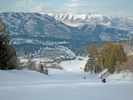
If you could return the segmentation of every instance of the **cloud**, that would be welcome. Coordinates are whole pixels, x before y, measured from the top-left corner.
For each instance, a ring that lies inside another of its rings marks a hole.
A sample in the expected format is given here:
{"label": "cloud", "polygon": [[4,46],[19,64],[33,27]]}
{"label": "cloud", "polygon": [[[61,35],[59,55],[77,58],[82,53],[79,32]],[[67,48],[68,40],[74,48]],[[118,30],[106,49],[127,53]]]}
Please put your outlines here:
{"label": "cloud", "polygon": [[101,4],[97,2],[90,2],[90,0],[86,1],[88,0],[69,0],[63,3],[57,4],[51,3],[53,2],[49,2],[34,0],[14,0],[15,2],[16,8],[21,9],[25,9],[26,11],[33,12],[56,12],[54,13],[59,12],[63,12],[74,13],[78,13],[80,12],[85,13],[90,12],[94,11],[92,12],[96,12],[100,9],[99,8],[105,7],[103,6],[108,6],[110,5]]}
{"label": "cloud", "polygon": [[31,7],[34,3],[34,1],[32,0],[14,0],[15,2],[15,6],[18,7],[30,6],[31,4]]}
{"label": "cloud", "polygon": [[97,3],[93,2],[95,3],[91,3],[87,2],[88,3],[84,2],[78,2],[80,3],[75,2],[77,3],[65,3],[64,6],[73,8],[78,7],[85,7],[83,8],[90,7],[97,7],[95,6],[99,7],[97,6],[103,6],[101,4]]}
{"label": "cloud", "polygon": [[40,4],[40,5],[34,7],[30,9],[30,12],[42,12],[43,8],[43,5]]}
{"label": "cloud", "polygon": [[42,10],[47,9],[51,6],[51,3],[38,3],[36,4],[32,4],[34,5],[31,9],[30,7],[30,12],[45,12]]}
{"label": "cloud", "polygon": [[80,0],[69,0],[72,2],[78,2],[82,0]]}
{"label": "cloud", "polygon": [[33,3],[33,0],[29,0],[29,3]]}
{"label": "cloud", "polygon": [[19,1],[15,0],[15,6],[17,7],[21,7],[27,4],[27,2],[28,1],[24,0]]}
{"label": "cloud", "polygon": [[[51,13],[58,13],[62,12],[73,13],[89,13],[96,12],[104,14],[115,15],[121,15],[125,16],[125,14],[132,15],[133,15],[132,11],[131,13],[132,7],[130,6],[126,6],[127,4],[126,5],[122,4],[119,2],[120,4],[104,2],[96,2],[99,0],[70,0],[66,0],[63,2],[58,1],[59,3],[52,2],[52,0],[8,0],[4,0],[4,2],[14,1],[9,3],[10,5],[7,7],[6,8],[7,4],[6,2],[5,5],[2,5],[0,10],[3,11],[19,11],[34,12]],[[115,0],[114,2],[116,2]]]}
{"label": "cloud", "polygon": [[72,0],[69,2],[67,2],[62,5],[64,6],[59,9],[62,9],[67,12],[74,13],[82,13],[80,12],[85,13],[86,13],[90,11],[91,9],[92,11],[91,12],[96,10],[92,10],[92,8],[95,9],[93,8],[104,6],[102,4],[95,2],[86,1],[76,0]]}
{"label": "cloud", "polygon": [[47,8],[47,10],[50,5],[51,7],[51,3],[39,2],[40,1],[28,0],[18,0],[20,1],[15,0],[15,6],[23,9],[24,8],[29,9],[26,11],[33,12],[43,12],[43,9]]}
{"label": "cloud", "polygon": [[71,3],[69,4],[64,4],[65,7],[70,7],[70,8],[84,6],[78,3]]}

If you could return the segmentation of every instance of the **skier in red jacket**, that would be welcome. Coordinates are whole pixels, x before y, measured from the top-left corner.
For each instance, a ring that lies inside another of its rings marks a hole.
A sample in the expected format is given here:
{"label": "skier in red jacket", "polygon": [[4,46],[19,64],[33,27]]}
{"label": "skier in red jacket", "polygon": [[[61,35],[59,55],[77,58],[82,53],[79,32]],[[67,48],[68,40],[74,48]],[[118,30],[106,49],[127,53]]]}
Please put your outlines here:
{"label": "skier in red jacket", "polygon": [[103,83],[106,83],[106,79],[102,76],[104,75],[101,75],[100,78]]}
{"label": "skier in red jacket", "polygon": [[100,78],[101,80],[102,78],[102,74]]}

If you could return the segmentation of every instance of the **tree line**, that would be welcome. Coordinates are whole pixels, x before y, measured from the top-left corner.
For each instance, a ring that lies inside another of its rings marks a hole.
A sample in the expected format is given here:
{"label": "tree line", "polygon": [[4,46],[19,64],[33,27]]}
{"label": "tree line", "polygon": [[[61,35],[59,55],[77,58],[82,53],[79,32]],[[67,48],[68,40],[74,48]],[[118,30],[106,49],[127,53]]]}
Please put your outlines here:
{"label": "tree line", "polygon": [[88,55],[89,58],[85,66],[84,72],[85,71],[86,72],[92,71],[90,72],[95,72],[97,73],[107,68],[110,73],[115,73],[113,72],[118,71],[119,73],[120,69],[119,65],[120,65],[127,60],[127,55],[125,51],[124,53],[124,49],[122,43],[111,43],[107,44],[103,45],[104,46],[100,49],[99,50],[95,44],[92,44],[89,50]]}

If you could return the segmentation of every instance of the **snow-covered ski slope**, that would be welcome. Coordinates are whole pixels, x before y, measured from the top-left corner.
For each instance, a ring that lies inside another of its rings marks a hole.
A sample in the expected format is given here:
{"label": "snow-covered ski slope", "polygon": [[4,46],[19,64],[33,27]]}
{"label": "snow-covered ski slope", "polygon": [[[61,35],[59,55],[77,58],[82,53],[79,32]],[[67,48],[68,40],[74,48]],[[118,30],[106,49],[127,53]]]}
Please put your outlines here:
{"label": "snow-covered ski slope", "polygon": [[[98,74],[83,73],[81,64],[85,64],[86,60],[86,58],[81,59],[77,58],[76,60],[72,61],[66,61],[61,63],[61,64],[64,68],[64,70],[49,69],[49,76],[47,76],[35,71],[23,70],[16,70],[4,71],[0,70],[0,100],[133,100],[133,81],[131,73],[121,74],[123,73],[119,74],[112,75],[108,78],[107,79],[107,83],[102,83],[100,79]],[[73,66],[75,68],[70,68]],[[67,67],[68,64],[68,69]],[[70,69],[72,70],[67,70]],[[125,76],[127,75],[128,77]]]}
{"label": "snow-covered ski slope", "polygon": [[78,57],[74,60],[66,61],[60,63],[60,67],[61,65],[64,69],[65,70],[71,72],[83,72],[85,64],[86,64],[88,58],[86,57],[87,58],[83,57]]}

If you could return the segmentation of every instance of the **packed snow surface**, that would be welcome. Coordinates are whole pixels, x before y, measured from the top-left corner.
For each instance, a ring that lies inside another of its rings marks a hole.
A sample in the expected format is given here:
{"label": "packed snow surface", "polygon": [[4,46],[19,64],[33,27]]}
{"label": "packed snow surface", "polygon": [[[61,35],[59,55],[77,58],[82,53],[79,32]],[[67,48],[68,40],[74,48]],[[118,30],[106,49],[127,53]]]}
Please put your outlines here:
{"label": "packed snow surface", "polygon": [[61,62],[60,66],[62,66],[66,71],[73,72],[83,72],[83,70],[88,58],[82,57],[78,57],[74,60],[66,61]]}
{"label": "packed snow surface", "polygon": [[[125,75],[123,78],[122,73],[120,74],[111,75],[108,79],[107,77],[107,83],[102,83],[99,77],[99,74],[84,73],[83,71],[79,70],[83,65],[81,67],[81,64],[85,64],[87,58],[81,59],[78,58],[74,60],[70,62],[71,61],[62,62],[61,65],[63,65],[64,69],[65,70],[48,69],[49,71],[49,75],[47,76],[38,72],[34,71],[26,70],[16,70],[4,71],[0,70],[0,100],[133,100],[133,81],[132,77],[125,78],[127,77],[125,76],[129,74],[123,74]],[[116,79],[113,77],[117,77]],[[131,76],[131,75],[132,74],[128,75]],[[68,64],[68,69],[67,67]],[[70,68],[73,67],[75,68]],[[67,70],[70,69],[72,70]],[[76,70],[78,71],[73,71]]]}

